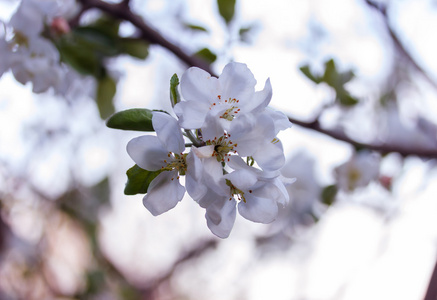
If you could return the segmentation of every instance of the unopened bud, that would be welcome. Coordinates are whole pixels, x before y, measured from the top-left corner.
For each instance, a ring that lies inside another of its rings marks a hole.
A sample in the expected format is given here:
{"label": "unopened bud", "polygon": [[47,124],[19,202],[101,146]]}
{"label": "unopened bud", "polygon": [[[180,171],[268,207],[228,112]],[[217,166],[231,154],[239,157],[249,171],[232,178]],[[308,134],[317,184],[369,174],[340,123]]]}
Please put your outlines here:
{"label": "unopened bud", "polygon": [[51,24],[51,28],[55,34],[60,35],[66,34],[70,32],[70,27],[67,21],[67,20],[62,17],[58,17],[54,18]]}
{"label": "unopened bud", "polygon": [[388,190],[390,190],[392,185],[392,179],[393,179],[392,177],[383,175],[384,176],[380,176],[379,181],[383,187],[384,187]]}

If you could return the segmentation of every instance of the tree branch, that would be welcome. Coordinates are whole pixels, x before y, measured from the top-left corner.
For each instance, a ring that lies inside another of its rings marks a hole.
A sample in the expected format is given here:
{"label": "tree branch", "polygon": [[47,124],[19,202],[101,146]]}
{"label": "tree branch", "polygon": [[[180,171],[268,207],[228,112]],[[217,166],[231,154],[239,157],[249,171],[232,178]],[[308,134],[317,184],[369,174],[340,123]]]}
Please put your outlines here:
{"label": "tree branch", "polygon": [[370,0],[363,0],[367,5],[375,10],[380,13],[383,18],[384,23],[387,30],[392,40],[395,47],[398,51],[402,57],[404,57],[409,64],[417,71],[424,76],[425,79],[437,90],[437,84],[428,74],[414,59],[406,49],[390,25],[387,14],[387,8],[385,5],[376,3]]}
{"label": "tree branch", "polygon": [[437,262],[432,273],[430,280],[426,294],[424,300],[436,300],[437,298]]}
{"label": "tree branch", "polygon": [[310,129],[329,136],[337,140],[345,142],[350,144],[356,148],[363,149],[367,149],[379,152],[382,154],[386,154],[396,152],[405,157],[410,155],[414,155],[419,156],[425,158],[437,158],[437,149],[427,149],[413,148],[403,145],[396,145],[385,143],[375,144],[361,143],[354,140],[347,136],[344,132],[326,129],[322,128],[318,120],[311,122],[306,122],[290,117],[289,118],[290,122],[304,128]]}

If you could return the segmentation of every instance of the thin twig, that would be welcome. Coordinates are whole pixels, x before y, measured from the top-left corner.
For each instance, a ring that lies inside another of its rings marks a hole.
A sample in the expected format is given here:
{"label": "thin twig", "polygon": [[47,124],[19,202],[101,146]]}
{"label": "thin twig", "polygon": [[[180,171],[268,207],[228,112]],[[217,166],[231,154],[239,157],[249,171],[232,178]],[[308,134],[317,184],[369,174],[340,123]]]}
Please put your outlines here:
{"label": "thin twig", "polygon": [[424,300],[436,300],[437,298],[437,262],[432,273],[430,280],[426,294]]}
{"label": "thin twig", "polygon": [[289,118],[290,122],[301,127],[307,128],[329,136],[333,138],[350,144],[356,148],[361,149],[367,149],[379,152],[382,154],[386,154],[396,152],[405,157],[407,156],[414,155],[419,156],[425,158],[437,158],[437,149],[430,149],[412,148],[408,146],[402,145],[397,145],[385,143],[374,144],[368,143],[364,143],[358,142],[347,136],[344,132],[336,130],[332,130],[323,128],[317,120],[312,122],[306,122],[290,117]]}

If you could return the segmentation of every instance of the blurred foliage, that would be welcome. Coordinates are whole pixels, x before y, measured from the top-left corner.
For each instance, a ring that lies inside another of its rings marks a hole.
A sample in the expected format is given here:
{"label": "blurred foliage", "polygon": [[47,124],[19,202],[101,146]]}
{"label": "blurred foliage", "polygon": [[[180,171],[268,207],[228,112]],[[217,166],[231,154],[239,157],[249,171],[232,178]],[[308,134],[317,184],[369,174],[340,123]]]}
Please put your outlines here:
{"label": "blurred foliage", "polygon": [[207,32],[209,31],[204,27],[198,25],[186,23],[184,23],[184,25],[185,27],[194,31],[198,31]]}
{"label": "blurred foliage", "polygon": [[321,197],[322,203],[327,205],[330,206],[334,203],[338,190],[337,186],[335,185],[329,185],[324,188],[321,193]]}
{"label": "blurred foliage", "polygon": [[229,24],[233,18],[235,13],[235,8],[236,0],[217,0],[218,7],[219,11],[220,14],[227,24]]}
{"label": "blurred foliage", "polygon": [[114,113],[115,111],[114,105],[112,101],[115,95],[116,91],[116,84],[115,80],[110,77],[106,76],[98,80],[96,100],[100,115],[102,119],[105,119]]}
{"label": "blurred foliage", "polygon": [[79,26],[72,29],[69,33],[59,36],[52,37],[53,41],[60,53],[62,61],[68,64],[81,74],[93,76],[97,81],[96,103],[98,107],[101,118],[105,119],[114,112],[113,100],[116,93],[116,82],[108,73],[106,65],[106,59],[124,54],[140,59],[147,59],[149,45],[143,39],[120,37],[119,32],[120,21],[106,16],[98,19],[94,22],[85,26]]}
{"label": "blurred foliage", "polygon": [[217,55],[213,53],[210,49],[206,48],[203,48],[195,53],[195,57],[196,56],[211,64],[212,63],[217,59]]}
{"label": "blurred foliage", "polygon": [[325,70],[322,76],[315,74],[311,71],[309,65],[300,66],[300,70],[305,76],[316,84],[325,83],[334,89],[336,93],[336,100],[340,105],[347,106],[353,106],[359,103],[359,100],[351,95],[346,89],[344,85],[355,77],[353,71],[339,72],[333,59],[329,59],[325,64]]}

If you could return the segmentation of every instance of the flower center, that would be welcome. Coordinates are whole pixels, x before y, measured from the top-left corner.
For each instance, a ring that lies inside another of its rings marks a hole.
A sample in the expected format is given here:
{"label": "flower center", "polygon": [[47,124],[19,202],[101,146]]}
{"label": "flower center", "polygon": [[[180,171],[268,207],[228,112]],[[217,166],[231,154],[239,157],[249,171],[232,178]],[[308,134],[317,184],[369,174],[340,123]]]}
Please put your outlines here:
{"label": "flower center", "polygon": [[187,154],[182,154],[184,153],[178,154],[174,154],[171,152],[168,153],[169,161],[164,159],[164,163],[166,163],[166,166],[161,168],[164,171],[171,171],[175,169],[177,170],[180,175],[185,175],[187,168],[186,158]]}
{"label": "flower center", "polygon": [[208,145],[214,145],[214,151],[212,155],[212,156],[216,156],[216,158],[218,162],[222,162],[229,161],[229,156],[231,156],[230,152],[237,153],[237,151],[233,149],[238,145],[233,143],[230,139],[230,135],[225,132],[224,135],[218,138],[216,137],[212,140],[207,140],[206,143]]}
{"label": "flower center", "polygon": [[220,118],[225,119],[229,121],[232,121],[239,112],[240,110],[237,105],[239,103],[239,99],[229,97],[228,99],[222,99],[222,95],[217,95],[218,100],[217,102],[213,102],[210,107],[210,111],[213,107],[217,107],[220,105],[225,105],[230,106],[220,117]]}
{"label": "flower center", "polygon": [[[226,179],[226,186],[227,184],[230,188],[230,193],[231,197],[228,199],[230,200],[234,199],[238,202],[242,201],[245,203],[246,203],[246,199],[244,195],[246,193],[234,186],[230,180]],[[252,193],[252,189],[247,192]]]}

